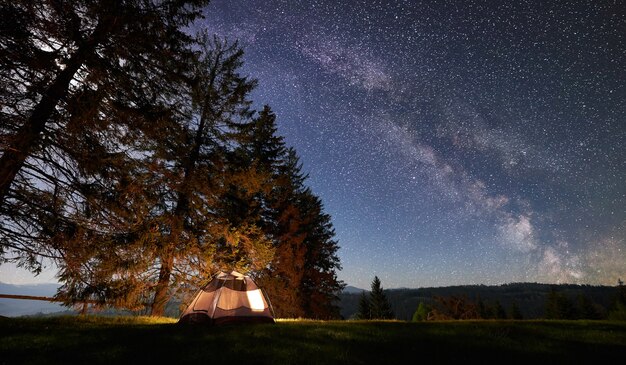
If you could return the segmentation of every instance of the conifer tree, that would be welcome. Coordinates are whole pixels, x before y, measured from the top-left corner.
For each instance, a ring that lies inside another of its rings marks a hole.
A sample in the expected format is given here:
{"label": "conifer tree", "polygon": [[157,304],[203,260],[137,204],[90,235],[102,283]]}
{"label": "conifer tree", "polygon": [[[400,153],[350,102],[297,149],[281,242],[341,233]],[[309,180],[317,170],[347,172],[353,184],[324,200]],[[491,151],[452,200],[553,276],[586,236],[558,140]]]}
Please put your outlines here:
{"label": "conifer tree", "polygon": [[[258,270],[266,265],[272,257],[271,244],[257,225],[260,219],[259,210],[250,204],[236,207],[242,197],[235,192],[240,192],[249,197],[259,193],[263,188],[263,178],[259,181],[259,174],[250,173],[256,167],[235,159],[237,152],[228,146],[237,142],[237,133],[229,132],[235,125],[252,123],[248,97],[256,83],[239,74],[243,52],[236,44],[205,36],[201,42],[203,47],[201,57],[194,66],[193,81],[191,87],[190,114],[183,116],[182,125],[185,131],[178,143],[162,151],[157,148],[153,164],[162,159],[169,163],[162,173],[164,194],[159,206],[172,208],[163,210],[164,219],[159,229],[165,233],[157,253],[159,271],[152,308],[152,315],[161,315],[170,296],[169,291],[173,274],[178,260],[179,269],[186,264],[191,273],[199,273],[202,278],[218,269],[242,271]],[[201,260],[195,260],[199,265],[189,265],[194,252],[200,254]]]}
{"label": "conifer tree", "polygon": [[[123,256],[138,258],[133,262],[121,262],[110,255],[110,247],[100,244],[84,250],[85,256],[76,260],[91,273],[97,273],[96,277],[88,277],[85,270],[74,270],[77,266],[63,265],[62,280],[67,283],[62,289],[63,295],[73,298],[83,298],[88,295],[110,298],[110,294],[99,294],[97,287],[107,291],[112,285],[111,278],[115,277],[122,289],[116,294],[127,297],[121,301],[127,303],[143,301],[151,302],[152,315],[162,315],[172,292],[181,284],[200,278],[204,279],[218,269],[246,271],[263,267],[271,258],[272,248],[264,233],[260,229],[244,219],[249,213],[229,212],[223,207],[234,206],[235,197],[227,195],[233,187],[246,189],[250,194],[259,189],[254,177],[247,172],[252,168],[244,162],[235,159],[236,149],[229,147],[238,143],[235,126],[250,123],[251,113],[247,97],[256,83],[238,74],[243,52],[237,45],[214,38],[203,37],[199,43],[202,47],[190,64],[190,81],[180,89],[178,111],[166,116],[165,129],[153,133],[167,133],[166,138],[158,143],[150,143],[152,139],[147,137],[142,160],[137,161],[138,168],[133,173],[133,184],[138,184],[137,195],[142,204],[129,206],[129,223],[141,217],[143,224],[125,237],[126,247],[134,250],[132,254],[126,250]],[[99,257],[103,265],[94,266],[95,257]]]}
{"label": "conifer tree", "polygon": [[420,302],[417,308],[412,317],[412,322],[415,322],[424,321],[428,319],[428,313],[430,312],[430,308],[422,302]]}
{"label": "conifer tree", "polygon": [[380,279],[376,275],[372,281],[370,299],[371,319],[390,319],[394,317],[391,307],[381,285]]}
{"label": "conifer tree", "polygon": [[1,48],[15,50],[0,55],[1,78],[0,148],[0,255],[15,254],[12,260],[38,273],[43,257],[51,258],[60,269],[59,278],[64,284],[58,296],[69,302],[91,299],[133,309],[150,302],[152,315],[161,315],[172,292],[189,281],[204,279],[220,268],[255,272],[273,282],[290,308],[289,316],[338,317],[337,295],[344,286],[335,275],[340,266],[332,225],[319,199],[305,186],[297,156],[276,134],[275,117],[268,107],[257,114],[250,108],[249,94],[256,82],[239,75],[243,52],[237,45],[205,36],[195,41],[181,29],[198,17],[206,0],[110,2],[106,1],[34,2],[19,0],[0,4]]}
{"label": "conifer tree", "polygon": [[548,295],[545,306],[545,313],[546,319],[574,319],[576,315],[574,307],[569,298],[562,293],[557,292],[553,286],[550,292]]}
{"label": "conifer tree", "polygon": [[[37,273],[44,257],[69,266],[80,265],[89,254],[83,250],[84,238],[106,235],[104,242],[124,244],[125,239],[117,236],[127,208],[118,198],[132,193],[136,186],[128,181],[138,147],[135,143],[153,130],[162,130],[161,120],[176,108],[178,87],[185,78],[186,61],[194,52],[192,39],[181,29],[200,16],[200,7],[206,4],[205,0],[167,2],[124,1],[32,1],[16,0],[0,4],[0,44],[5,51],[0,56],[0,98],[3,104],[0,118],[0,254],[12,253],[11,260]],[[108,261],[98,258],[95,263]]]}
{"label": "conifer tree", "polygon": [[617,292],[612,304],[611,308],[608,314],[608,319],[622,321],[626,321],[626,287],[620,277],[618,280]]}
{"label": "conifer tree", "polygon": [[369,296],[365,291],[362,291],[359,301],[358,310],[356,316],[357,319],[371,319],[371,308]]}
{"label": "conifer tree", "polygon": [[310,189],[306,189],[301,199],[301,211],[305,213],[303,217],[309,217],[306,231],[307,235],[305,240],[306,250],[302,288],[304,300],[303,306],[307,317],[324,319],[339,318],[341,310],[337,304],[339,300],[338,295],[346,285],[338,279],[336,271],[341,269],[340,261],[337,255],[338,243],[334,239],[335,232],[332,225],[330,216],[324,212],[321,200],[312,193]]}
{"label": "conifer tree", "polygon": [[261,185],[265,184],[266,189],[261,188],[254,196],[240,200],[244,206],[254,207],[254,221],[271,239],[275,248],[273,261],[259,274],[259,282],[273,300],[274,310],[279,317],[339,318],[338,295],[344,285],[336,276],[336,271],[341,268],[336,254],[338,247],[337,242],[333,240],[334,234],[329,216],[324,213],[321,201],[304,184],[307,177],[301,171],[301,166],[295,151],[285,146],[283,140],[276,135],[275,116],[268,107],[264,107],[254,122],[242,129],[245,135],[242,150],[248,158],[247,165],[252,166]]}
{"label": "conifer tree", "polygon": [[506,312],[499,300],[496,300],[494,307],[494,312],[496,320],[497,319],[506,319]]}
{"label": "conifer tree", "polygon": [[519,306],[516,301],[513,301],[510,307],[509,314],[509,316],[508,316],[510,319],[519,320],[523,319],[523,316],[519,307]]}

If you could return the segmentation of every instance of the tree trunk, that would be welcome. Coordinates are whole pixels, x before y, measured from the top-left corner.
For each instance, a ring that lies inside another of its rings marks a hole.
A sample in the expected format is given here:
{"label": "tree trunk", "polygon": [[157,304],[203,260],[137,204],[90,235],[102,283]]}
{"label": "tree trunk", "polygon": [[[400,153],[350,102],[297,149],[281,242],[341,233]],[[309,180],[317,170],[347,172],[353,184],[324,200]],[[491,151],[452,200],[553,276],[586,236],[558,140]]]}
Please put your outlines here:
{"label": "tree trunk", "polygon": [[[170,244],[175,246],[182,230],[182,223],[185,213],[188,208],[189,200],[187,193],[188,186],[192,177],[197,162],[202,141],[201,137],[204,130],[205,122],[204,118],[202,118],[194,139],[194,144],[190,155],[184,164],[184,176],[181,185],[174,214],[174,218],[173,227],[171,235],[172,240]],[[151,311],[151,316],[161,316],[164,314],[166,305],[169,300],[169,295],[168,291],[174,260],[174,255],[170,254],[165,254],[161,259],[161,266],[158,281],[155,290],[155,295]],[[175,247],[170,247],[173,251]]]}
{"label": "tree trunk", "polygon": [[67,96],[69,85],[74,75],[81,66],[82,62],[79,58],[80,52],[73,56],[68,65],[58,76],[53,83],[46,91],[31,115],[13,138],[0,159],[0,207],[4,202],[6,196],[13,181],[33,148],[40,140],[46,124],[55,107],[61,99]]}
{"label": "tree trunk", "polygon": [[168,294],[170,280],[173,267],[174,257],[170,254],[165,255],[167,257],[161,257],[161,266],[158,281],[155,290],[155,295],[151,310],[151,316],[164,316],[166,305],[169,299],[169,292]]}

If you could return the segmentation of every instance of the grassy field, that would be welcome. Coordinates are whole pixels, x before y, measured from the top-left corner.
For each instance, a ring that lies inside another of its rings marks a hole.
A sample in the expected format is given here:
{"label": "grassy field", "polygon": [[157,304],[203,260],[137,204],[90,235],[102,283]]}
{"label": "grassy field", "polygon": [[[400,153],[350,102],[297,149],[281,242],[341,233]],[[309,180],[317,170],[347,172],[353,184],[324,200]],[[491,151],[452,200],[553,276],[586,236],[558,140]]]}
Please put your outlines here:
{"label": "grassy field", "polygon": [[55,318],[0,318],[0,364],[139,363],[207,363],[224,362],[238,364],[377,364],[439,362],[526,363],[530,361],[541,363],[585,363],[610,358],[626,358],[626,323],[601,321],[470,321],[413,323],[389,321],[281,321],[274,325],[232,326],[215,328],[177,325],[173,319],[167,318],[154,319],[141,317],[59,317]]}

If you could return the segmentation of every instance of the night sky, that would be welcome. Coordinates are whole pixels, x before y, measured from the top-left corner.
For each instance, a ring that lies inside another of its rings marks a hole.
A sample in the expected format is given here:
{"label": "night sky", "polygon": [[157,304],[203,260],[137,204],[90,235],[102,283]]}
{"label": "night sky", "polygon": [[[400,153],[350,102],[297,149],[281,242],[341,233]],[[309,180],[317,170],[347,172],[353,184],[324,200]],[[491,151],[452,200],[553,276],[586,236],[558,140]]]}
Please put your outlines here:
{"label": "night sky", "polygon": [[380,276],[384,287],[418,287],[476,283],[491,284],[522,281],[614,284],[626,275],[626,8],[621,1],[556,2],[550,1],[272,1],[214,0],[207,10],[206,25],[210,32],[240,40],[246,51],[245,72],[260,81],[253,101],[271,106],[278,115],[279,131],[297,150],[310,177],[308,182],[333,218],[343,267],[339,277],[349,284],[367,289],[374,275]]}
{"label": "night sky", "polygon": [[260,82],[252,97],[258,107],[268,103],[278,115],[279,132],[300,155],[310,185],[332,217],[343,268],[338,277],[351,285],[367,289],[374,275],[379,275],[385,288],[521,282],[616,284],[619,277],[626,281],[626,7],[622,1],[354,1],[277,1],[212,0],[203,25],[212,33],[238,40],[246,51],[244,72]]}

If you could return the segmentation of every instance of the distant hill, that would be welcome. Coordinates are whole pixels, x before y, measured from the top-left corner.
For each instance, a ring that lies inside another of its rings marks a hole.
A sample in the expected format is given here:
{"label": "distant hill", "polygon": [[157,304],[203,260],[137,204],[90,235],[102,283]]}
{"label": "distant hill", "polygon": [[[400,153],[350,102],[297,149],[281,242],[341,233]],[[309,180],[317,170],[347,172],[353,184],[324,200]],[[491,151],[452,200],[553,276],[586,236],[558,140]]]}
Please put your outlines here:
{"label": "distant hill", "polygon": [[356,294],[354,293],[360,294],[364,291],[368,292],[368,290],[363,289],[348,285],[344,288],[342,293],[347,294]]}
{"label": "distant hill", "polygon": [[[11,317],[40,314],[48,314],[58,312],[65,312],[69,309],[57,303],[35,300],[8,299],[0,298],[0,316]],[[51,297],[55,294],[60,284],[33,284],[21,285],[9,284],[0,282],[0,293],[5,294],[39,296]]]}
{"label": "distant hill", "polygon": [[[411,289],[390,289],[385,291],[396,317],[402,320],[410,320],[419,303],[434,304],[434,296],[466,296],[470,301],[475,301],[479,298],[486,304],[493,305],[497,299],[507,311],[512,303],[516,301],[525,319],[544,318],[544,309],[547,296],[553,286],[557,291],[566,295],[575,304],[579,295],[583,294],[590,298],[602,310],[606,311],[610,306],[617,291],[617,287],[565,284],[558,285],[533,283],[513,283],[496,286],[474,285]],[[346,319],[352,318],[358,309],[358,304],[361,292],[348,292],[344,291],[340,296],[341,316]]]}

